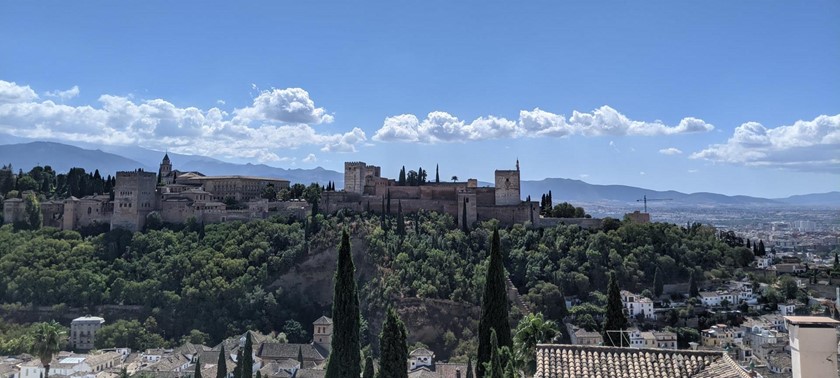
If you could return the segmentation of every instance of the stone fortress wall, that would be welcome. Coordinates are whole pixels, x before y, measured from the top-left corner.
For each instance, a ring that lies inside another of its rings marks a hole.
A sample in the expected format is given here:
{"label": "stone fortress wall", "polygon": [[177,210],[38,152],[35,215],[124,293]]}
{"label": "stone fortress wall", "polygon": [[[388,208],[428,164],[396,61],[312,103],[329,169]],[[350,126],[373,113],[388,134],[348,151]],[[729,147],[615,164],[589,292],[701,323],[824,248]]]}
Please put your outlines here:
{"label": "stone fortress wall", "polygon": [[[539,203],[521,201],[519,165],[517,161],[517,170],[496,170],[496,187],[478,187],[477,180],[471,179],[465,182],[432,182],[419,186],[399,186],[395,180],[381,177],[381,167],[369,165],[363,162],[346,162],[345,167],[345,185],[343,191],[324,192],[319,206],[328,213],[344,209],[382,213],[390,197],[390,212],[395,215],[400,205],[403,212],[408,213],[422,210],[439,212],[449,214],[457,219],[459,226],[466,222],[469,226],[478,221],[497,219],[505,226],[528,222],[536,225],[539,221]],[[463,219],[466,208],[466,219]]]}

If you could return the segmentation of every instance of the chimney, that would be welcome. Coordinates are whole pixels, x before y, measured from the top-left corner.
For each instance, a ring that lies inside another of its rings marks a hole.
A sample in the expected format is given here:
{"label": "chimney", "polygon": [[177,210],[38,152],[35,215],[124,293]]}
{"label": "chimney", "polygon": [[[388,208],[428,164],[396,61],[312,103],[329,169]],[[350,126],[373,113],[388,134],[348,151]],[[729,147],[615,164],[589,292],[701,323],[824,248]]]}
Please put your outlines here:
{"label": "chimney", "polygon": [[456,378],[461,378],[461,373],[460,369],[456,369]]}
{"label": "chimney", "polygon": [[840,321],[826,317],[810,316],[789,316],[784,318],[789,332],[789,342],[791,350],[791,360],[793,373],[792,378],[815,377],[837,376],[838,363],[836,327],[840,325]]}
{"label": "chimney", "polygon": [[697,350],[699,345],[697,342],[689,342],[689,344],[691,348],[691,350]]}

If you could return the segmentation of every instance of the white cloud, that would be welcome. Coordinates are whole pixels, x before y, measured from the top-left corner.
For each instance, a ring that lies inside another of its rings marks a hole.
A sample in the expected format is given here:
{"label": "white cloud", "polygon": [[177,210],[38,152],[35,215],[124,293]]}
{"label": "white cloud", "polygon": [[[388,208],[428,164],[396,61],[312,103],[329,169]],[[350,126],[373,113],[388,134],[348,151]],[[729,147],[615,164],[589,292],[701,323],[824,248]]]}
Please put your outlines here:
{"label": "white cloud", "polygon": [[68,100],[77,97],[80,92],[79,86],[75,85],[73,87],[67,90],[63,91],[48,91],[44,94],[49,97],[54,97],[59,98],[62,100]]}
{"label": "white cloud", "polygon": [[457,142],[492,139],[551,136],[556,137],[564,137],[572,135],[594,136],[609,135],[617,136],[630,135],[651,136],[711,131],[715,127],[699,119],[690,117],[683,118],[677,126],[668,126],[659,121],[651,122],[635,121],[628,118],[609,106],[603,106],[589,113],[574,112],[568,120],[564,116],[538,109],[520,111],[518,121],[494,116],[479,117],[471,122],[466,122],[446,112],[436,111],[429,113],[423,121],[413,114],[404,114],[386,118],[382,126],[372,138],[377,141],[422,142],[420,143]]}
{"label": "white cloud", "polygon": [[689,169],[687,172],[692,174],[695,173],[700,172],[696,169]]}
{"label": "white cloud", "polygon": [[312,153],[309,153],[302,161],[305,163],[314,163],[318,161],[317,157]]}
{"label": "white cloud", "polygon": [[13,82],[9,82],[0,80],[0,104],[11,103],[17,103],[33,101],[38,99],[38,95],[28,86],[20,86]]}
{"label": "white cloud", "polygon": [[205,110],[193,107],[178,107],[163,99],[136,101],[128,97],[105,95],[99,96],[98,105],[70,106],[49,101],[38,101],[39,97],[31,88],[0,80],[0,133],[29,138],[75,141],[111,145],[134,145],[182,153],[229,157],[252,158],[262,162],[285,161],[275,152],[282,149],[292,149],[306,145],[322,146],[325,151],[352,152],[367,140],[365,133],[357,128],[345,133],[324,134],[305,123],[291,123],[269,120],[258,122],[235,116],[215,107]]}
{"label": "white cloud", "polygon": [[674,147],[669,147],[671,148],[661,149],[660,148],[659,153],[666,155],[676,155],[681,154],[684,152]]}
{"label": "white cloud", "polygon": [[694,159],[703,159],[715,162],[804,170],[813,171],[827,171],[840,172],[840,114],[832,116],[821,115],[810,121],[800,120],[791,125],[768,128],[756,122],[747,122],[737,127],[732,136],[725,143],[711,145],[705,149],[690,155]]}
{"label": "white cloud", "polygon": [[262,91],[253,101],[252,106],[235,110],[234,115],[248,120],[269,121],[277,121],[291,123],[320,124],[333,122],[334,117],[326,113],[325,109],[316,107],[308,92],[300,88],[289,88],[285,89],[273,89],[269,91]]}
{"label": "white cloud", "polygon": [[642,171],[641,170],[639,174],[642,175],[646,175],[646,172]]}

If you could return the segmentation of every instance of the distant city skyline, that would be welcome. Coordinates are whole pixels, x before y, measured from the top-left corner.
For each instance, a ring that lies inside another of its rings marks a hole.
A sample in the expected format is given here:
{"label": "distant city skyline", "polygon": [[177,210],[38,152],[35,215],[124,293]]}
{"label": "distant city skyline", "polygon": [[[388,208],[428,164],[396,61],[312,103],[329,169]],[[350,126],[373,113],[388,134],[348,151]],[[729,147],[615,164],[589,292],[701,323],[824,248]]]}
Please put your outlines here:
{"label": "distant city skyline", "polygon": [[395,177],[401,167],[431,171],[439,163],[442,179],[454,176],[491,181],[494,169],[513,169],[517,158],[521,161],[523,181],[554,177],[578,179],[595,184],[624,184],[652,189],[775,197],[840,190],[840,27],[840,3],[828,0],[803,3],[738,2],[603,4],[587,2],[481,3],[471,2],[377,3],[364,7],[339,2],[326,4],[207,4],[195,2],[90,3],[3,3],[0,42],[5,58],[0,61],[0,144],[44,139],[79,145],[133,146],[288,168],[325,168],[341,172],[345,161],[363,161],[382,166],[382,176]]}

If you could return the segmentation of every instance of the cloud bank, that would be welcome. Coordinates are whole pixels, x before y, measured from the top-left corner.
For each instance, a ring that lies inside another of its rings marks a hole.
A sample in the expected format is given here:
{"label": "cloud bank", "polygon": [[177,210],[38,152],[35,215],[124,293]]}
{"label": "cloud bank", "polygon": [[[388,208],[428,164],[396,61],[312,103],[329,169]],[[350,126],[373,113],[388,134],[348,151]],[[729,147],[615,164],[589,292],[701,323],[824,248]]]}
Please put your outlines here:
{"label": "cloud bank", "polygon": [[670,135],[711,131],[715,127],[700,119],[691,117],[683,118],[676,126],[668,126],[658,121],[650,122],[632,120],[607,105],[588,113],[574,111],[569,118],[539,109],[520,111],[518,121],[492,116],[480,117],[470,122],[463,121],[448,113],[439,111],[431,112],[422,120],[412,114],[404,114],[386,118],[382,126],[373,136],[373,140],[385,142],[413,142],[428,143],[459,142],[506,138],[541,137],[564,137],[573,135],[594,136],[617,136],[632,135],[647,136]]}
{"label": "cloud bank", "polygon": [[[144,147],[190,154],[247,158],[255,158],[261,162],[280,161],[280,157],[275,151],[310,145],[320,146],[322,151],[335,152],[353,152],[359,144],[367,140],[365,133],[359,127],[343,133],[323,133],[315,130],[312,125],[333,122],[333,116],[314,104],[305,90],[299,88],[277,89],[261,92],[254,100],[251,106],[235,110],[230,114],[216,107],[205,110],[194,107],[179,107],[163,99],[136,101],[124,96],[102,95],[98,98],[98,106],[70,106],[56,103],[50,100],[41,101],[39,95],[31,87],[0,80],[0,132],[20,137],[85,142],[112,145],[138,145]],[[77,96],[80,90],[75,86],[68,91],[45,92],[44,96],[68,99]]]}
{"label": "cloud bank", "polygon": [[800,120],[791,125],[768,128],[757,122],[747,122],[737,127],[732,136],[725,143],[712,145],[705,149],[690,155],[694,159],[703,159],[715,162],[738,164],[750,166],[763,166],[777,168],[787,168],[799,170],[840,173],[840,114],[832,116],[821,115],[810,121]]}

